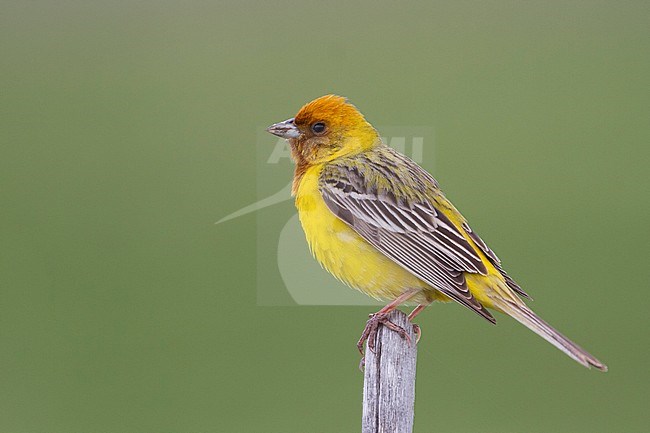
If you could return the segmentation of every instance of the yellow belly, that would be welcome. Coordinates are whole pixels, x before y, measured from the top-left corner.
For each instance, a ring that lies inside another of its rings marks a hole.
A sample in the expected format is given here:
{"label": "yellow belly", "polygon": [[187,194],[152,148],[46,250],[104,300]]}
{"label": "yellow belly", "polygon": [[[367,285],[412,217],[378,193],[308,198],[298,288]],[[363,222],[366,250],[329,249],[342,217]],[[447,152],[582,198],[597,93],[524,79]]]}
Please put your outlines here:
{"label": "yellow belly", "polygon": [[296,204],[303,229],[312,254],[323,267],[337,278],[352,287],[374,298],[384,300],[392,300],[408,289],[423,288],[422,294],[414,297],[412,302],[425,303],[441,296],[425,283],[392,261],[377,250],[331,212],[323,200],[318,188],[318,178],[321,167],[315,166],[306,171],[296,191]]}

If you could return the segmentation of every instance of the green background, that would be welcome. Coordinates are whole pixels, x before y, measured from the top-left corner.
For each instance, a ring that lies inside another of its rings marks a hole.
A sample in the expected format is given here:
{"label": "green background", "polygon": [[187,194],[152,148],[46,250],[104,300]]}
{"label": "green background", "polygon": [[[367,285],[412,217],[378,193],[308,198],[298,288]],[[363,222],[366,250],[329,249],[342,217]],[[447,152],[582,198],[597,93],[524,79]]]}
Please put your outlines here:
{"label": "green background", "polygon": [[509,272],[534,296],[534,309],[609,365],[608,374],[585,370],[507,317],[492,328],[456,305],[435,305],[421,315],[415,429],[419,432],[642,432],[648,429],[649,230],[649,7],[647,2],[435,2],[427,6],[393,1],[366,3],[143,1],[3,1],[0,13],[1,114],[0,142],[0,433],[257,432],[359,432],[362,384],[354,343],[372,307],[257,307],[257,223],[290,209],[290,202],[215,226],[217,219],[257,200],[255,162],[259,128],[288,117],[310,99],[332,91],[349,97],[375,125],[430,125],[436,132],[435,172],[447,194],[504,261]]}

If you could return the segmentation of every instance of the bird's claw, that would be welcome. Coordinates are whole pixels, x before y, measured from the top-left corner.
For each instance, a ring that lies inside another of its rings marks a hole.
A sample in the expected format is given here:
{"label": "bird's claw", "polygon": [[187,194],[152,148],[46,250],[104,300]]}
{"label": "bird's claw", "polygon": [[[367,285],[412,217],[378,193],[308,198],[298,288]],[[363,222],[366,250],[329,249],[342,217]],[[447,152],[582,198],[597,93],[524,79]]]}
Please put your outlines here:
{"label": "bird's claw", "polygon": [[[402,338],[406,339],[409,345],[411,344],[411,338],[404,328],[395,324],[388,319],[389,313],[376,313],[370,315],[365,327],[357,344],[357,347],[362,356],[364,355],[363,345],[367,340],[368,349],[375,353],[376,336],[380,325],[383,325],[389,329],[399,334]],[[360,366],[361,368],[364,363],[364,359],[362,358]]]}
{"label": "bird's claw", "polygon": [[412,327],[414,333],[416,337],[416,346],[419,342],[421,337],[421,329],[418,324],[413,324]]}

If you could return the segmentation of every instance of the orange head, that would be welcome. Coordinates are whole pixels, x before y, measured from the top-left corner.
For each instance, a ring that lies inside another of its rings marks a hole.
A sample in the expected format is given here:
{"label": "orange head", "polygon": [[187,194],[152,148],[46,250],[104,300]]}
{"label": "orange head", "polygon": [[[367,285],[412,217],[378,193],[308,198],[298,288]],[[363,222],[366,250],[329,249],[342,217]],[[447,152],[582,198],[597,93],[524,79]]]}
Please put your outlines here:
{"label": "orange head", "polygon": [[289,141],[293,158],[298,165],[306,165],[317,164],[333,160],[339,157],[356,153],[366,150],[380,143],[379,137],[376,131],[356,108],[343,97],[334,95],[327,95],[316,99],[303,106],[294,118],[270,126],[267,131]]}

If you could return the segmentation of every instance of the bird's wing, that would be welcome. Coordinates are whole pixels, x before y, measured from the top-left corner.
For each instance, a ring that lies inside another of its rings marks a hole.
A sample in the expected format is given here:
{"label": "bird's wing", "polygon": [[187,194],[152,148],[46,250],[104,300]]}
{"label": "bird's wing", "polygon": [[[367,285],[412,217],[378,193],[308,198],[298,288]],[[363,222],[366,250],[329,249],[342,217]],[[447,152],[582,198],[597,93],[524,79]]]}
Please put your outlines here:
{"label": "bird's wing", "polygon": [[506,285],[519,295],[532,300],[532,298],[511,278],[503,268],[500,260],[496,255],[480,237],[477,233],[472,230],[468,224],[464,221],[462,227],[475,243],[487,257],[488,259],[504,278]]}
{"label": "bird's wing", "polygon": [[434,179],[414,162],[391,150],[381,150],[389,153],[388,158],[382,158],[381,154],[357,155],[354,160],[343,159],[324,167],[320,177],[319,188],[325,203],[332,212],[382,253],[401,266],[442,293],[474,311],[489,321],[495,323],[493,316],[472,294],[467,287],[464,272],[486,274],[487,270],[476,250],[444,213],[435,208],[434,200],[426,199],[433,194],[440,194]]}

